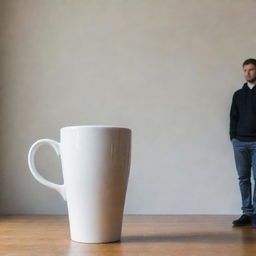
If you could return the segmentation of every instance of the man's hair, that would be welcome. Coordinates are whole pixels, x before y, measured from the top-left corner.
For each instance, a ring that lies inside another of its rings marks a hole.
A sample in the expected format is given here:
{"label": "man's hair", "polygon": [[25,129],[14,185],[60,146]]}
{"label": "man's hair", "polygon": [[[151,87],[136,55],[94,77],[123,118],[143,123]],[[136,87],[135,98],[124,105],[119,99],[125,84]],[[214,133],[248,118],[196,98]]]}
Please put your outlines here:
{"label": "man's hair", "polygon": [[243,67],[245,66],[243,65],[253,64],[256,68],[256,59],[250,58],[246,60],[243,62],[242,68]]}

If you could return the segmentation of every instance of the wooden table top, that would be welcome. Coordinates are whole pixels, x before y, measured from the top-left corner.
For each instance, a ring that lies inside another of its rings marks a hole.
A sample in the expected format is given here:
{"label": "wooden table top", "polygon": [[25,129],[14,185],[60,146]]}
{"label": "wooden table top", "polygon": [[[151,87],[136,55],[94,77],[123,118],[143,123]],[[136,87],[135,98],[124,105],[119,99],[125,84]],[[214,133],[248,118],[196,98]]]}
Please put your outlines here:
{"label": "wooden table top", "polygon": [[124,215],[123,222],[121,241],[119,242],[100,244],[87,244],[75,242],[70,240],[68,217],[65,215],[0,215],[0,255],[23,256],[41,256],[45,255],[50,256],[61,255],[70,256],[91,255],[95,256],[102,255],[117,256],[136,255],[140,256],[165,255],[177,256],[175,255],[204,256],[212,255],[217,256],[228,255],[237,256],[256,256],[256,230],[249,226],[236,228],[231,225],[232,220],[238,217],[229,215]]}

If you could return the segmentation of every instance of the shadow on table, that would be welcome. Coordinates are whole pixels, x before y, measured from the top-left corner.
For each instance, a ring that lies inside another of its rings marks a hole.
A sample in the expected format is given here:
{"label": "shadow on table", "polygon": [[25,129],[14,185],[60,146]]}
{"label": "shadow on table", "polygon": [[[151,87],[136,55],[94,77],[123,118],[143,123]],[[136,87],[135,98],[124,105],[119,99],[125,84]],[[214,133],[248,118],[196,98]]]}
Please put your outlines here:
{"label": "shadow on table", "polygon": [[192,232],[180,234],[163,234],[141,235],[125,235],[121,237],[121,243],[145,243],[149,242],[151,243],[158,242],[156,243],[167,242],[175,242],[175,243],[179,242],[183,243],[186,242],[203,243],[201,242],[210,243],[255,243],[256,241],[256,231],[249,227],[245,227],[247,228],[233,229],[234,233],[220,232],[222,233],[214,232]]}

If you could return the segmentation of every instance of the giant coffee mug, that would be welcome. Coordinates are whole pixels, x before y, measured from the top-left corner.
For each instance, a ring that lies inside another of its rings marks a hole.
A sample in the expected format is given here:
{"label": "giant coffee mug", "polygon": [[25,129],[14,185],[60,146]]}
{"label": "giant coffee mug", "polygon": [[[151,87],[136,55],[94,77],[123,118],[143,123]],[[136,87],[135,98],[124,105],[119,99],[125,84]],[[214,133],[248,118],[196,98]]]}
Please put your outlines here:
{"label": "giant coffee mug", "polygon": [[[80,126],[71,126],[60,128],[60,142],[49,139],[41,139],[35,142],[31,147],[29,151],[28,158],[29,169],[36,180],[46,186],[59,192],[67,204],[71,240],[78,242],[89,243],[101,243],[112,242],[121,240],[121,234],[123,218],[123,213],[128,182],[130,169],[131,141],[132,133],[130,128],[103,125],[84,125]],[[64,184],[60,185],[51,182],[42,177],[38,172],[35,166],[35,153],[40,146],[46,144],[51,145],[61,159]]]}

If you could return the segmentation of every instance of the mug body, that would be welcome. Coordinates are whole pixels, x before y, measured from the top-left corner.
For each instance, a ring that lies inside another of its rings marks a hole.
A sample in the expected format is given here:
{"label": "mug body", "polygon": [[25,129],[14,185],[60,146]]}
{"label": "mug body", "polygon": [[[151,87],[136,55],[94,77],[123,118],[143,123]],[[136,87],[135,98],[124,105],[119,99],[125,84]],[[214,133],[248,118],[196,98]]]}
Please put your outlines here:
{"label": "mug body", "polygon": [[121,236],[123,213],[130,169],[131,147],[131,130],[123,127],[107,126],[97,126],[71,126],[61,128],[60,135],[60,154],[67,202],[69,221],[71,240],[86,243],[101,243],[119,241]]}

